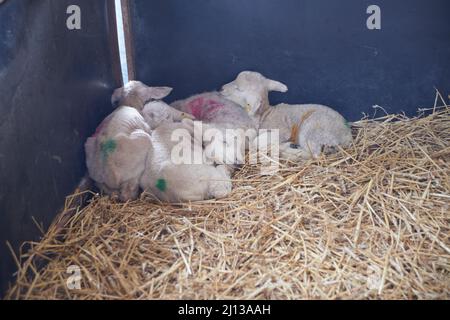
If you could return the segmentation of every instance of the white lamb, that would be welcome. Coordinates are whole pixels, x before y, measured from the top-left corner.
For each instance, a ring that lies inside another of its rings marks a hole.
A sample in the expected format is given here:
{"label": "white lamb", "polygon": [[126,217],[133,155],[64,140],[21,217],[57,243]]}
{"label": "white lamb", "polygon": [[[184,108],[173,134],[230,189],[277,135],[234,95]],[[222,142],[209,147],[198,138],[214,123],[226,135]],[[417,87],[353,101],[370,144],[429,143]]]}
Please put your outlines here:
{"label": "white lamb", "polygon": [[[224,139],[213,138],[208,141],[205,140],[205,150],[210,157],[218,164],[237,165],[243,164],[245,150],[248,148],[247,139],[251,141],[256,137],[256,128],[257,124],[237,103],[225,98],[220,92],[207,92],[190,97],[186,99],[177,101],[171,104],[175,108],[181,111],[192,115],[204,124],[205,132],[209,129],[215,129]],[[231,139],[227,139],[227,132],[231,134]],[[233,136],[237,137],[234,140]]]}
{"label": "white lamb", "polygon": [[136,198],[139,193],[139,181],[144,171],[146,158],[151,145],[150,128],[139,111],[143,109],[146,102],[152,99],[161,99],[168,95],[172,89],[165,87],[148,87],[140,82],[132,81],[122,88],[115,90],[112,99],[112,104],[116,104],[120,107],[106,118],[97,129],[95,134],[87,140],[85,147],[87,168],[90,176],[96,183],[102,192],[125,201]]}
{"label": "white lamb", "polygon": [[[147,158],[145,171],[141,178],[140,183],[141,188],[154,196],[159,200],[174,203],[189,201],[197,201],[210,199],[214,198],[219,199],[228,195],[232,191],[231,174],[228,168],[224,165],[215,166],[204,163],[205,157],[203,152],[201,140],[194,141],[194,122],[189,119],[185,119],[180,123],[165,123],[159,126],[152,132],[151,145]],[[185,138],[182,142],[172,140],[174,132]],[[184,164],[180,159],[187,157],[187,161]],[[194,164],[194,159],[199,159],[199,164]],[[194,147],[196,142],[197,147]]]}
{"label": "white lamb", "polygon": [[184,113],[174,109],[161,101],[146,102],[153,99],[162,99],[171,92],[172,88],[162,87],[148,87],[141,82],[133,81],[122,88],[116,90],[113,95],[112,102],[121,106],[103,121],[93,136],[89,138],[85,145],[88,170],[91,177],[104,193],[118,197],[122,202],[138,197],[140,187],[156,196],[159,200],[173,202],[193,201],[224,197],[230,193],[232,185],[229,172],[225,166],[216,167],[205,164],[177,164],[172,161],[172,149],[179,144],[171,139],[174,131],[178,129],[183,129],[187,136],[185,149],[195,154],[201,161],[205,161],[201,141],[198,149],[193,147],[193,140],[194,122]]}
{"label": "white lamb", "polygon": [[295,105],[281,104],[274,107],[270,107],[268,95],[270,91],[287,92],[288,87],[280,82],[268,79],[256,72],[244,71],[239,75],[235,81],[223,86],[221,93],[226,98],[235,102],[248,112],[249,116],[259,123],[259,129],[279,129],[281,156],[290,159],[301,159],[317,158],[325,148],[327,152],[338,146],[347,146],[351,144],[353,139],[350,127],[345,119],[337,112],[326,106],[313,104]]}

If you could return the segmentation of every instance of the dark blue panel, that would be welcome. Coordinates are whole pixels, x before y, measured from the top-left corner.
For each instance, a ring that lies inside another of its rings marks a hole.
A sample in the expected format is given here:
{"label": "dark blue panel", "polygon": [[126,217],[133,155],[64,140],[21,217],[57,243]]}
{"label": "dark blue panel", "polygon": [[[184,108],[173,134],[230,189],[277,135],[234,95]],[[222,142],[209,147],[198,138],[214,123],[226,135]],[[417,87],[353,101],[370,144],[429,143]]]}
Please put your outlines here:
{"label": "dark blue panel", "polygon": [[[352,120],[359,119],[364,111],[373,114],[372,105],[384,106],[390,112],[406,111],[412,115],[420,107],[430,107],[434,102],[436,86],[446,97],[450,91],[450,0],[380,0],[376,1],[358,0],[244,0],[131,0],[137,79],[155,84],[172,85],[175,89],[172,99],[185,97],[190,94],[218,88],[244,69],[255,70],[286,83],[290,89],[287,95],[273,94],[273,102],[307,103],[312,102],[327,104],[334,107]],[[371,31],[366,28],[367,7],[372,4],[380,5],[382,12],[382,29]]]}
{"label": "dark blue panel", "polygon": [[[16,248],[25,240],[37,239],[38,231],[31,217],[47,226],[64,203],[65,198],[76,186],[85,172],[83,143],[102,118],[111,111],[110,94],[117,84],[112,71],[117,69],[111,49],[114,43],[107,38],[114,32],[108,21],[107,0],[7,0],[0,8],[0,294],[15,269],[11,255],[4,244],[7,240]],[[81,6],[82,30],[70,31],[66,28],[67,7],[72,4]]]}

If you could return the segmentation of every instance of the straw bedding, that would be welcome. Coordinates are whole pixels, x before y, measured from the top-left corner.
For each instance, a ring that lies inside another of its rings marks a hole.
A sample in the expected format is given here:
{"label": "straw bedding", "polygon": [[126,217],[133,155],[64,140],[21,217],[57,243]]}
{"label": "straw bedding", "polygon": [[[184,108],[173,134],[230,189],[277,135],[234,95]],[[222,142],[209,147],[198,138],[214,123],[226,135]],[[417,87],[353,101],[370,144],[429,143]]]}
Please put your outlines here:
{"label": "straw bedding", "polygon": [[[208,201],[177,206],[151,203],[145,196],[137,201],[123,204],[95,195],[86,207],[78,209],[74,196],[67,198],[66,213],[61,214],[39,243],[31,243],[31,247],[18,258],[17,282],[10,289],[7,298],[12,299],[450,299],[450,179],[450,107],[432,109],[431,115],[414,118],[392,115],[374,120],[363,120],[353,124],[355,144],[350,148],[317,160],[300,163],[282,162],[280,170],[275,176],[261,176],[258,166],[247,165],[234,176],[234,190],[231,196],[221,201]],[[81,267],[81,290],[70,290],[66,284],[68,277],[67,268],[74,265]]]}

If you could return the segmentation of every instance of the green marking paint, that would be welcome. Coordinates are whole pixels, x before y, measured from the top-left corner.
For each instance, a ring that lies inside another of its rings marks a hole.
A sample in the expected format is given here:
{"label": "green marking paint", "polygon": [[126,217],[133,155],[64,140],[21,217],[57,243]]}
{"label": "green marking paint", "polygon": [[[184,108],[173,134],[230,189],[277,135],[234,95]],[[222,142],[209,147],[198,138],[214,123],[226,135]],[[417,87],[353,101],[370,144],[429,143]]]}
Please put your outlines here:
{"label": "green marking paint", "polygon": [[105,159],[106,159],[116,150],[117,146],[117,145],[116,141],[112,139],[109,139],[107,140],[101,144],[101,151]]}
{"label": "green marking paint", "polygon": [[158,181],[157,179],[156,185],[157,189],[158,189],[163,192],[165,192],[167,189],[167,183],[165,179],[159,179]]}

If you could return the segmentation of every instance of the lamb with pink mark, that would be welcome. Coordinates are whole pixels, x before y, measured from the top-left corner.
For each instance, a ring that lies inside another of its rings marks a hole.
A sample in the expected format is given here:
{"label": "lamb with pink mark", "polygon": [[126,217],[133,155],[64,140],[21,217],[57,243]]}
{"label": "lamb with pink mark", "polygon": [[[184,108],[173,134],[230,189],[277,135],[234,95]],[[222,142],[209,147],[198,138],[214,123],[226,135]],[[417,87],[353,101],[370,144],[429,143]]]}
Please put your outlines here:
{"label": "lamb with pink mark", "polygon": [[252,141],[256,136],[256,122],[236,103],[228,99],[218,92],[208,92],[193,96],[187,99],[177,101],[171,104],[175,108],[185,113],[193,115],[198,120],[202,122],[205,133],[210,129],[220,133],[220,135],[205,135],[205,151],[216,164],[224,164],[233,166],[243,164],[245,156],[245,151],[249,145],[247,141]]}

